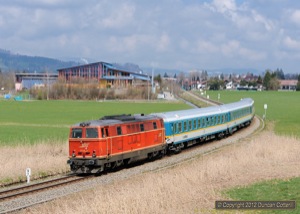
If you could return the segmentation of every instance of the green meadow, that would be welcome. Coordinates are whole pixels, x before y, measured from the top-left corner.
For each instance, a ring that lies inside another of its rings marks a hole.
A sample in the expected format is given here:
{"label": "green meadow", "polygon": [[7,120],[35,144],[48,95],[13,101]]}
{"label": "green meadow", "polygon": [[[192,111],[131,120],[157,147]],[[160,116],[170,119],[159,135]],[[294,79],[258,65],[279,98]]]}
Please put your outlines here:
{"label": "green meadow", "polygon": [[297,207],[297,202],[299,203],[300,199],[300,194],[299,190],[300,182],[300,178],[295,178],[288,180],[279,180],[275,179],[275,180],[259,182],[252,185],[246,187],[236,188],[226,191],[225,194],[231,197],[239,200],[248,201],[270,201],[270,199],[273,201],[282,201],[286,200],[291,201],[296,201],[296,209],[278,210],[269,210],[265,211],[259,210],[263,213],[299,213],[299,205]]}
{"label": "green meadow", "polygon": [[272,91],[207,91],[206,94],[209,95],[209,99],[218,100],[218,94],[220,94],[220,102],[227,103],[237,101],[243,98],[250,97],[255,101],[255,108],[256,114],[262,117],[265,113],[264,104],[267,104],[266,116],[266,120],[269,121],[275,122],[275,133],[282,135],[291,135],[295,136],[300,137],[300,92],[294,92]]}
{"label": "green meadow", "polygon": [[184,103],[173,103],[159,102],[155,103],[151,102],[107,102],[85,101],[13,101],[0,100],[0,145],[12,145],[43,142],[56,141],[66,141],[68,138],[68,134],[70,125],[80,122],[89,120],[98,119],[104,115],[125,114],[130,114],[162,112],[167,111],[191,108]]}
{"label": "green meadow", "polygon": [[[34,143],[42,141],[63,140],[67,140],[69,127],[73,124],[79,122],[93,119],[97,119],[105,115],[122,114],[128,114],[160,112],[191,108],[185,104],[181,103],[149,102],[126,102],[110,101],[108,102],[60,100],[56,101],[24,101],[0,100],[0,145],[7,145],[29,143]],[[254,98],[256,114],[262,117],[265,112],[263,105],[267,103],[266,120],[275,122],[275,132],[282,135],[294,135],[300,138],[300,93],[298,92],[240,91],[206,91],[212,100],[218,100],[218,94],[220,94],[220,101],[224,103],[237,101],[246,97]]]}

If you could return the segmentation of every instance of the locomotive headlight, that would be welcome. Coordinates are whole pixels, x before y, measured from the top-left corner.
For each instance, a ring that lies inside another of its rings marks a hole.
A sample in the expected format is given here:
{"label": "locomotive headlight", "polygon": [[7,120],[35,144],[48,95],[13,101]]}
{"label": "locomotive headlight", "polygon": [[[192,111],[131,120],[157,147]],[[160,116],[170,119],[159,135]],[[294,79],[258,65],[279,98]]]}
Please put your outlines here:
{"label": "locomotive headlight", "polygon": [[72,156],[73,158],[76,157],[75,149],[74,151],[73,149]]}
{"label": "locomotive headlight", "polygon": [[92,154],[92,157],[95,158],[96,156],[96,151],[94,150]]}

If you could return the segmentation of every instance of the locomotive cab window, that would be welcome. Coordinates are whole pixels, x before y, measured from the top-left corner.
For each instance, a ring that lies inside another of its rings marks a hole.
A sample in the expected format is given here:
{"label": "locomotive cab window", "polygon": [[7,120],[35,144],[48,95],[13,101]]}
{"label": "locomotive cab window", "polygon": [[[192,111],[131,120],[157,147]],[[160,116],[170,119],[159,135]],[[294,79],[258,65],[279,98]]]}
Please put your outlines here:
{"label": "locomotive cab window", "polygon": [[98,129],[96,128],[86,128],[86,138],[98,138]]}
{"label": "locomotive cab window", "polygon": [[108,137],[109,136],[108,129],[109,128],[101,128],[101,134],[102,138]]}
{"label": "locomotive cab window", "polygon": [[82,129],[80,128],[73,128],[72,131],[72,138],[82,138]]}

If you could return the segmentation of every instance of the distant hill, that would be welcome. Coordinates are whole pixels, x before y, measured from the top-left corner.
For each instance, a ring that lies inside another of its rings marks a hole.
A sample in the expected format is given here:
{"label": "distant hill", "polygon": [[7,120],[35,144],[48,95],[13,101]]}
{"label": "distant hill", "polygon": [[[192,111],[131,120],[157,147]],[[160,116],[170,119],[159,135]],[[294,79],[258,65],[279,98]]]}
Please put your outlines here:
{"label": "distant hill", "polygon": [[142,68],[145,74],[146,72],[147,74],[152,75],[152,69],[153,71],[154,76],[157,76],[159,73],[162,77],[163,76],[166,74],[170,77],[174,77],[175,73],[178,77],[178,74],[183,73],[181,72],[186,73],[188,72],[186,71],[175,69],[158,68],[144,67]]}
{"label": "distant hill", "polygon": [[138,65],[131,63],[119,64],[121,63],[111,63],[118,69],[127,71],[140,73],[142,70]]}
{"label": "distant hill", "polygon": [[36,56],[31,56],[16,54],[6,50],[0,49],[0,67],[1,71],[7,71],[24,72],[22,71],[29,72],[55,72],[60,68],[69,67],[74,66],[79,64],[78,62],[72,61],[61,61],[61,60],[44,57]]}

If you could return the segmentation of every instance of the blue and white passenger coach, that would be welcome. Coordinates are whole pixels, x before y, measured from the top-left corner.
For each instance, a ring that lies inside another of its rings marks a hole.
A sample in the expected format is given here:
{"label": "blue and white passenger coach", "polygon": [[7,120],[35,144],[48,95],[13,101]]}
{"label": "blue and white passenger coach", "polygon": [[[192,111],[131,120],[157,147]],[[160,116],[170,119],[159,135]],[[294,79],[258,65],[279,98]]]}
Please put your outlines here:
{"label": "blue and white passenger coach", "polygon": [[250,98],[246,98],[234,103],[233,103],[210,107],[186,110],[175,111],[163,113],[154,114],[162,118],[163,118],[166,136],[166,142],[168,145],[168,149],[179,153],[182,148],[196,143],[214,138],[221,138],[227,134],[231,134],[240,128],[250,124],[254,116],[254,101]]}

